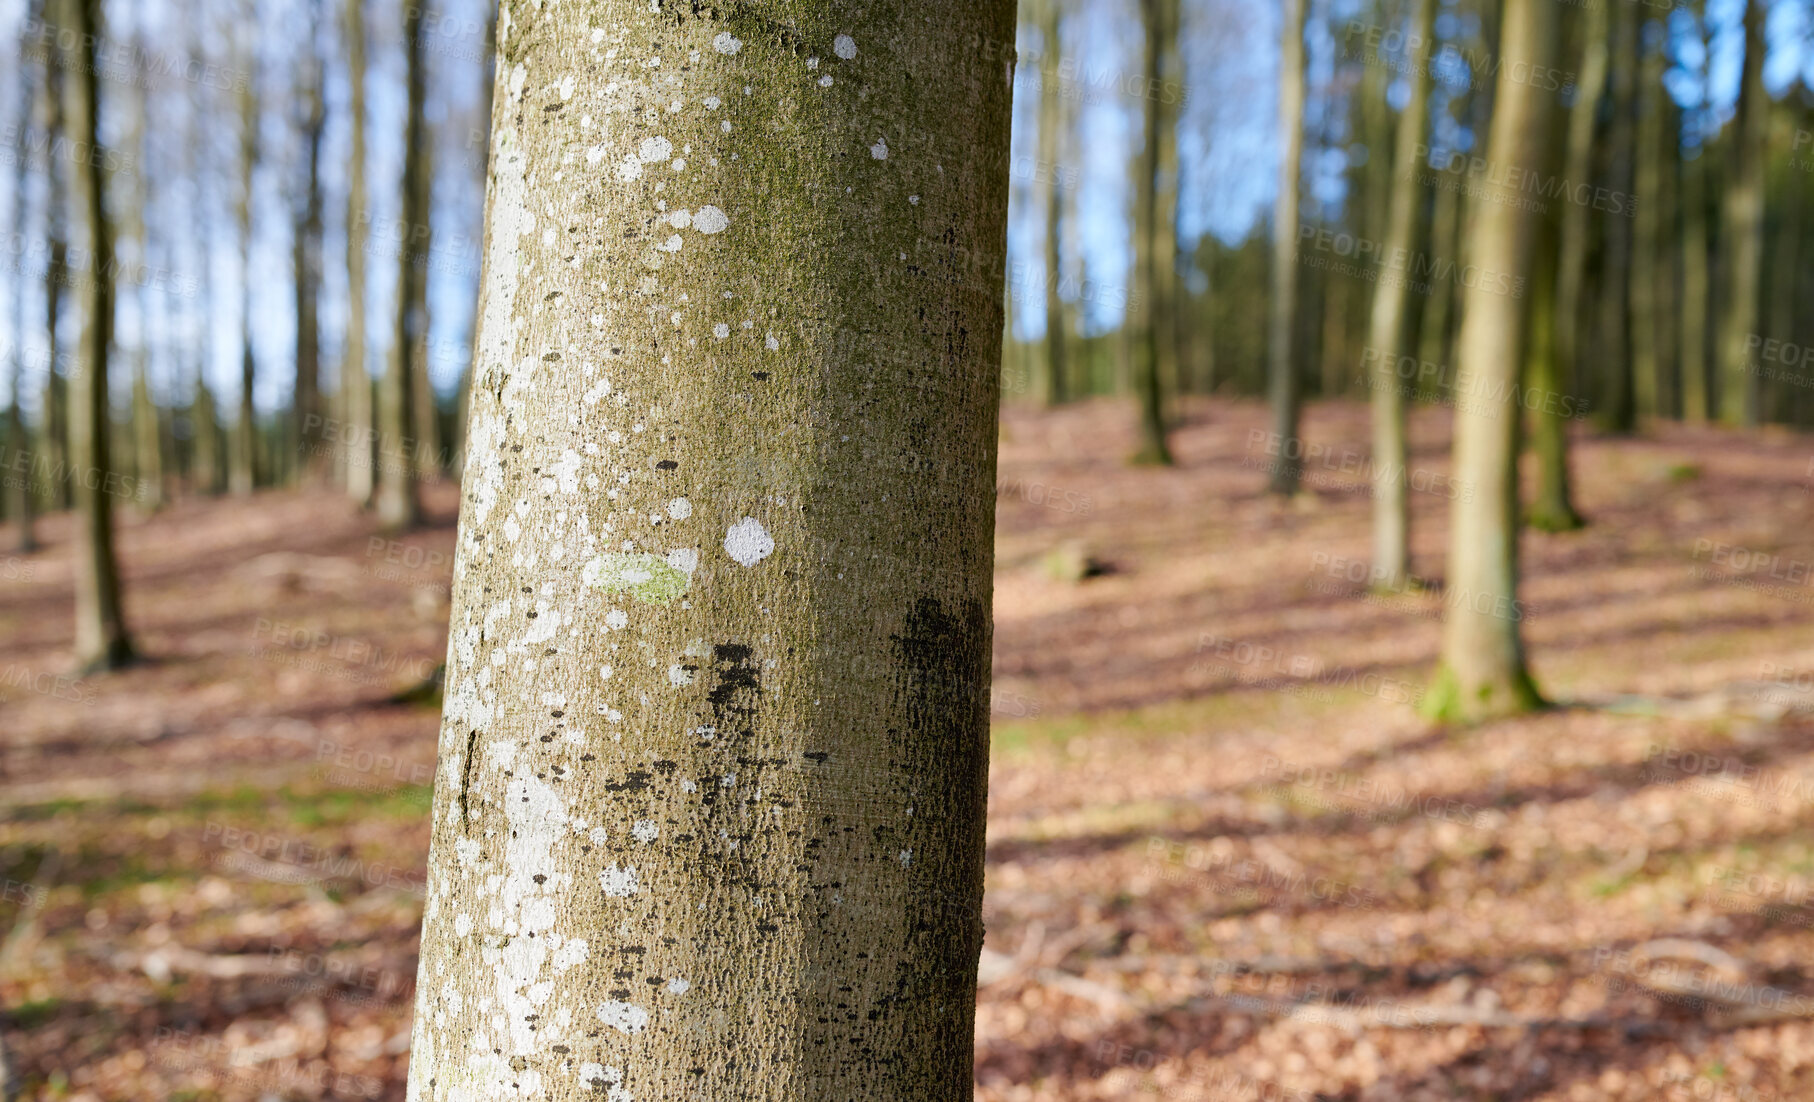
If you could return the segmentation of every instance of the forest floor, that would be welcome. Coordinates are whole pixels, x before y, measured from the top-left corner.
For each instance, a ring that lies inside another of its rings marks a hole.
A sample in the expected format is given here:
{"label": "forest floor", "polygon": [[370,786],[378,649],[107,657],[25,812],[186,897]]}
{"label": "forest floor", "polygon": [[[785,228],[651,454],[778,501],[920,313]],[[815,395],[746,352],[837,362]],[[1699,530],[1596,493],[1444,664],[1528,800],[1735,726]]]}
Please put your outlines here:
{"label": "forest floor", "polygon": [[[1814,567],[1814,439],[1663,427],[1635,439],[1577,438],[1578,498],[1588,529],[1525,537],[1520,617],[1538,681],[1557,707],[1535,716],[1462,731],[1429,726],[1410,708],[1436,657],[1445,597],[1438,589],[1381,595],[1367,586],[1366,410],[1355,403],[1313,406],[1305,435],[1331,447],[1308,465],[1306,494],[1285,504],[1266,496],[1265,411],[1252,403],[1199,404],[1176,436],[1177,469],[1130,469],[1131,417],[1101,401],[1047,414],[1010,410],[1002,429],[986,945],[976,1034],[981,1098],[1011,1100],[1807,1099],[1814,1096]],[[403,1099],[436,712],[391,699],[438,663],[444,638],[456,492],[430,486],[431,525],[393,544],[333,495],[272,493],[247,502],[182,502],[121,531],[129,610],[146,662],[109,677],[70,681],[68,523],[44,520],[45,551],[0,559],[0,1021],[28,1099]],[[1413,420],[1417,566],[1440,577],[1449,497],[1447,415],[1425,408]]]}

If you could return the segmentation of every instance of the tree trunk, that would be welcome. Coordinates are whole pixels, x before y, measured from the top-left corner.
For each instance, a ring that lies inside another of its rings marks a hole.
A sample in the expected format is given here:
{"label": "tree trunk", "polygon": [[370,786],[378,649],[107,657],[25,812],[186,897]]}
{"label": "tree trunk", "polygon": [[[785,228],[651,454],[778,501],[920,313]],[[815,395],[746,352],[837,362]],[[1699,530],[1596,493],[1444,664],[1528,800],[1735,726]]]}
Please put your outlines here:
{"label": "tree trunk", "polygon": [[[1454,302],[1454,279],[1434,279],[1419,321],[1418,355],[1421,361],[1442,366],[1441,377],[1446,377],[1451,355]],[[1445,167],[1431,170],[1437,186],[1431,210],[1430,252],[1433,257],[1459,263],[1460,190],[1466,181],[1457,173]]]}
{"label": "tree trunk", "polygon": [[380,526],[393,532],[414,526],[419,520],[415,455],[418,442],[413,431],[415,369],[413,364],[418,318],[426,267],[417,265],[419,236],[426,237],[426,210],[419,204],[423,193],[425,129],[423,123],[425,66],[421,5],[405,5],[404,40],[408,52],[407,81],[408,90],[402,189],[402,239],[399,244],[399,263],[394,330],[384,374],[379,385],[377,507]]}
{"label": "tree trunk", "polygon": [[372,382],[367,366],[365,261],[370,214],[366,203],[365,154],[365,48],[366,32],[362,0],[345,0],[344,13],[349,85],[350,159],[348,174],[347,252],[348,316],[340,377],[344,421],[341,447],[344,451],[347,495],[361,509],[370,505],[374,497],[373,420]]}
{"label": "tree trunk", "polygon": [[[75,655],[78,668],[87,673],[116,668],[131,660],[132,649],[125,627],[113,540],[112,495],[116,488],[111,460],[107,369],[113,306],[112,243],[103,203],[104,172],[100,158],[86,158],[72,170],[70,196],[76,220],[86,233],[91,270],[71,288],[79,325],[71,372],[69,434],[76,512],[74,583],[76,600]],[[62,44],[63,123],[80,148],[97,149],[97,28],[100,0],[58,0],[66,33],[58,38]]]}
{"label": "tree trunk", "polygon": [[1411,579],[1408,459],[1406,412],[1407,400],[1395,365],[1410,343],[1408,319],[1410,258],[1418,252],[1418,214],[1423,200],[1417,180],[1419,150],[1424,146],[1431,85],[1429,61],[1434,30],[1435,0],[1416,0],[1411,30],[1416,46],[1411,56],[1410,97],[1397,122],[1394,163],[1390,179],[1391,199],[1387,212],[1382,251],[1386,261],[1375,287],[1365,357],[1373,362],[1371,403],[1373,440],[1373,576],[1377,584],[1397,589]]}
{"label": "tree trunk", "polygon": [[1140,441],[1133,462],[1145,464],[1171,465],[1172,459],[1166,437],[1164,383],[1166,379],[1158,330],[1165,309],[1163,268],[1167,261],[1161,204],[1162,145],[1166,112],[1157,92],[1164,80],[1169,27],[1167,0],[1141,0],[1145,28],[1145,87],[1150,93],[1143,96],[1144,141],[1136,172],[1140,198],[1136,206],[1136,224],[1139,302],[1130,304],[1128,315],[1135,346],[1131,354],[1135,388],[1140,411]]}
{"label": "tree trunk", "polygon": [[[480,345],[475,374],[409,1088],[414,1101],[581,1097],[964,1100],[972,1097],[976,963],[980,942],[1002,272],[968,262],[1004,251],[1013,4],[891,0],[849,22],[802,5],[792,25],[749,11],[722,17],[617,0],[589,0],[501,21]],[[626,59],[594,77],[593,49]]]}
{"label": "tree trunk", "polygon": [[1564,393],[1556,345],[1556,316],[1562,306],[1556,292],[1556,259],[1560,248],[1558,227],[1553,219],[1542,220],[1530,305],[1530,346],[1527,360],[1526,402],[1532,434],[1531,445],[1538,465],[1536,493],[1526,513],[1526,524],[1538,530],[1552,532],[1570,531],[1582,527],[1584,522],[1573,505],[1568,458],[1568,426],[1576,410],[1576,399]]}
{"label": "tree trunk", "polygon": [[[1612,433],[1630,433],[1635,426],[1631,297],[1633,293],[1632,253],[1633,225],[1629,210],[1612,212],[1602,218],[1603,241],[1597,345],[1606,387],[1605,400],[1599,406],[1601,427]],[[1613,27],[1609,89],[1611,120],[1606,137],[1606,176],[1603,184],[1611,195],[1629,201],[1634,189],[1634,123],[1638,59],[1638,5],[1618,2]]]}
{"label": "tree trunk", "polygon": [[[1775,172],[1779,224],[1771,237],[1774,252],[1770,284],[1769,336],[1791,344],[1798,344],[1796,331],[1797,303],[1797,275],[1801,260],[1800,246],[1806,185],[1789,162],[1793,155],[1796,119],[1786,102],[1773,115],[1778,138],[1770,143],[1775,150],[1781,151]],[[1765,373],[1761,419],[1768,423],[1793,423],[1793,394],[1807,378],[1799,367],[1791,376],[1782,365],[1767,365],[1774,369]]]}
{"label": "tree trunk", "polygon": [[[1472,721],[1529,710],[1541,702],[1526,668],[1518,624],[1517,579],[1517,458],[1521,416],[1515,394],[1527,341],[1523,296],[1505,293],[1496,281],[1481,280],[1466,289],[1458,351],[1460,395],[1455,416],[1455,475],[1466,490],[1453,504],[1441,668],[1425,703],[1430,713],[1448,720]],[[1555,63],[1556,5],[1548,0],[1505,0],[1502,59],[1487,147],[1490,165],[1536,165],[1544,163],[1551,111],[1547,92],[1514,74],[1551,69]],[[1479,206],[1471,261],[1483,269],[1529,280],[1537,217],[1521,205],[1515,185],[1492,179]]]}
{"label": "tree trunk", "polygon": [[1058,163],[1064,154],[1063,135],[1065,113],[1059,72],[1062,55],[1061,38],[1061,0],[1037,0],[1042,40],[1040,76],[1041,87],[1038,126],[1038,146],[1037,199],[1044,216],[1045,312],[1045,358],[1041,399],[1048,404],[1060,404],[1069,398],[1066,386],[1066,336],[1065,311],[1060,289],[1063,205],[1060,197]]}
{"label": "tree trunk", "polygon": [[1610,12],[1607,2],[1584,5],[1585,25],[1582,32],[1582,62],[1567,125],[1563,182],[1571,189],[1570,200],[1563,203],[1554,318],[1558,382],[1578,395],[1584,395],[1586,340],[1582,330],[1586,287],[1587,258],[1592,235],[1590,217],[1594,212],[1591,204],[1572,201],[1575,190],[1593,183],[1595,130],[1599,103],[1607,82],[1609,63]]}
{"label": "tree trunk", "polygon": [[[71,284],[68,256],[68,223],[57,197],[70,193],[63,158],[49,157],[46,169],[50,197],[46,214],[47,249],[46,286],[46,331],[49,353],[44,387],[41,456],[44,474],[42,490],[46,504],[53,510],[68,510],[72,505],[70,466],[68,361],[70,354],[60,323],[66,287]],[[59,53],[47,74],[40,105],[46,141],[57,141],[66,126],[62,74],[63,61]],[[52,21],[63,19],[62,0],[52,0],[44,5]]]}
{"label": "tree trunk", "polygon": [[[298,472],[310,482],[321,482],[326,474],[327,419],[320,388],[319,298],[322,274],[322,240],[323,198],[320,179],[320,150],[325,124],[323,97],[324,65],[315,36],[311,30],[304,62],[306,87],[300,92],[304,105],[302,132],[305,183],[302,203],[293,228],[292,241],[296,322],[296,377],[292,411]],[[309,5],[311,29],[320,22],[320,0],[315,0]]]}
{"label": "tree trunk", "polygon": [[[229,491],[235,495],[249,495],[258,484],[257,427],[254,401],[255,371],[252,307],[252,214],[255,173],[259,156],[259,105],[256,90],[256,48],[248,48],[242,55],[249,77],[241,82],[238,95],[241,133],[241,189],[237,199],[237,215],[241,246],[241,301],[242,345],[239,404],[230,450]],[[255,33],[255,27],[241,33]]]}
{"label": "tree trunk", "polygon": [[1734,131],[1733,177],[1724,195],[1722,244],[1726,256],[1724,309],[1720,331],[1721,383],[1718,413],[1723,424],[1753,426],[1758,420],[1758,378],[1751,361],[1750,342],[1757,332],[1762,288],[1762,265],[1764,206],[1764,147],[1769,102],[1763,86],[1764,28],[1767,0],[1747,0],[1744,17],[1745,53]]}
{"label": "tree trunk", "polygon": [[[427,297],[427,280],[432,257],[432,189],[435,159],[433,133],[419,118],[417,126],[415,165],[405,167],[412,193],[405,198],[411,209],[409,292],[410,296],[402,331],[408,335],[411,434],[413,438],[411,474],[417,479],[441,477],[444,461],[440,440],[439,412],[429,370],[429,338],[430,319]],[[419,59],[413,68],[417,85],[425,82],[426,74],[425,61]]]}
{"label": "tree trunk", "polygon": [[1273,245],[1268,337],[1268,393],[1279,456],[1270,480],[1271,493],[1283,496],[1295,495],[1300,480],[1301,452],[1298,436],[1301,400],[1301,380],[1294,354],[1298,257],[1299,200],[1304,96],[1304,0],[1282,0],[1281,48],[1277,113],[1281,158],[1272,229]]}
{"label": "tree trunk", "polygon": [[1708,346],[1710,295],[1710,254],[1707,219],[1707,177],[1709,153],[1703,140],[1701,147],[1681,161],[1682,249],[1682,281],[1680,378],[1682,418],[1689,423],[1704,423],[1710,415]]}
{"label": "tree trunk", "polygon": [[[148,376],[150,356],[149,318],[152,295],[142,282],[133,288],[136,305],[136,336],[132,365],[131,436],[136,503],[146,510],[155,510],[162,506],[162,456],[159,412],[152,396]],[[140,168],[133,175],[126,215],[127,231],[141,265],[150,266],[152,251],[144,212],[150,201],[146,172],[148,139],[143,98],[131,95],[129,112],[131,121],[129,138]],[[135,47],[147,50],[143,27],[143,6],[139,6],[134,19]]]}
{"label": "tree trunk", "polygon": [[1665,115],[1663,81],[1665,62],[1665,24],[1646,24],[1640,47],[1642,58],[1637,96],[1636,171],[1634,191],[1632,279],[1630,298],[1633,397],[1636,415],[1653,418],[1662,414],[1663,380],[1660,302],[1667,269],[1664,260],[1662,184]]}

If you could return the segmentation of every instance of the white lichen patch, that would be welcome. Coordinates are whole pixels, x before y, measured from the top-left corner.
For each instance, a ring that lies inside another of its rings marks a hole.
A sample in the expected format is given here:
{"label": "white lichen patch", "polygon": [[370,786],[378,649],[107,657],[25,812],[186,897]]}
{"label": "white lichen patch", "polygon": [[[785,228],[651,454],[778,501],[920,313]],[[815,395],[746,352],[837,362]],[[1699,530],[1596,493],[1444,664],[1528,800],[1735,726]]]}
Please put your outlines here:
{"label": "white lichen patch", "polygon": [[746,516],[728,530],[724,543],[724,549],[733,560],[746,567],[750,567],[770,555],[775,550],[775,543],[762,524],[755,518]]}
{"label": "white lichen patch", "polygon": [[685,994],[691,987],[690,982],[683,978],[678,977],[674,977],[667,982],[666,987],[669,992],[676,995]]}
{"label": "white lichen patch", "polygon": [[646,844],[654,841],[659,837],[660,831],[659,825],[653,820],[645,819],[634,823],[631,831],[632,837],[638,841]]}
{"label": "white lichen patch", "polygon": [[728,32],[720,32],[712,41],[713,48],[722,54],[729,55],[734,55],[739,52],[743,45],[742,41],[738,39]]}
{"label": "white lichen patch", "polygon": [[673,148],[671,143],[667,138],[659,136],[654,136],[643,139],[639,146],[638,157],[641,162],[646,164],[668,160],[672,156]]}
{"label": "white lichen patch", "polygon": [[689,500],[685,498],[676,498],[669,502],[666,508],[668,515],[675,520],[683,520],[689,518],[692,513],[692,506]]}
{"label": "white lichen patch", "polygon": [[885,137],[881,137],[870,147],[870,151],[873,158],[877,160],[885,160],[888,156],[888,149],[886,144]]}
{"label": "white lichen patch", "polygon": [[623,867],[613,864],[600,872],[599,879],[601,888],[606,896],[616,898],[626,897],[636,894],[640,887],[638,874],[634,867]]}
{"label": "white lichen patch", "polygon": [[651,1018],[646,1009],[627,1002],[614,1000],[605,1002],[598,1007],[597,1014],[602,1023],[628,1035],[634,1035],[643,1031]]}
{"label": "white lichen patch", "polygon": [[853,38],[847,34],[840,34],[834,39],[833,48],[835,54],[840,58],[846,60],[854,59],[857,55],[857,47]]}
{"label": "white lichen patch", "polygon": [[701,207],[692,218],[692,226],[702,233],[709,235],[721,232],[729,226],[729,219],[721,209],[714,205],[709,204]]}

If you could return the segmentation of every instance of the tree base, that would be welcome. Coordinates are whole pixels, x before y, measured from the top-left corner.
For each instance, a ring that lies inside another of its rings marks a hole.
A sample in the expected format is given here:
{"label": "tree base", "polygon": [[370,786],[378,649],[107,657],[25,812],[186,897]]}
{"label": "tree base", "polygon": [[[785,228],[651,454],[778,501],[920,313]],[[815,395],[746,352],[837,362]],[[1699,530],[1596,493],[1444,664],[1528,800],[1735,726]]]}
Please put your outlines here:
{"label": "tree base", "polygon": [[1149,442],[1141,447],[1128,461],[1134,466],[1154,466],[1169,467],[1176,464],[1168,448],[1163,442],[1157,443]]}
{"label": "tree base", "polygon": [[1417,711],[1426,718],[1442,724],[1470,725],[1538,711],[1548,706],[1527,671],[1519,668],[1508,681],[1483,683],[1465,687],[1453,670],[1446,664],[1440,667],[1419,702]]}
{"label": "tree base", "polygon": [[123,636],[110,641],[105,650],[101,654],[84,659],[78,658],[75,676],[84,677],[120,670],[135,663],[138,657],[129,640]]}
{"label": "tree base", "polygon": [[1535,504],[1528,510],[1525,523],[1531,529],[1551,533],[1558,533],[1578,530],[1586,526],[1585,520],[1567,503]]}

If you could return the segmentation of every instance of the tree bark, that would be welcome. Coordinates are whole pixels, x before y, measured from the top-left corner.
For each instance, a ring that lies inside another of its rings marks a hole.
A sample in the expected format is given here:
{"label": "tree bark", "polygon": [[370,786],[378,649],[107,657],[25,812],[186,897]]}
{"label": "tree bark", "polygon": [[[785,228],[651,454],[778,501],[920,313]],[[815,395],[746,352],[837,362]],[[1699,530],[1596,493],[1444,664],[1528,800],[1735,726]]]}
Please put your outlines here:
{"label": "tree bark", "polygon": [[1298,437],[1302,384],[1294,353],[1298,267],[1299,200],[1305,75],[1304,0],[1282,0],[1282,16],[1277,116],[1281,157],[1273,220],[1273,248],[1268,338],[1268,394],[1279,455],[1270,480],[1271,493],[1289,497],[1298,491],[1301,467],[1301,449]]}
{"label": "tree bark", "polygon": [[[322,274],[323,197],[320,178],[320,150],[325,124],[323,93],[325,67],[315,35],[311,29],[304,65],[302,134],[305,181],[301,204],[296,214],[292,236],[296,325],[295,363],[296,378],[292,409],[298,472],[310,482],[320,482],[326,475],[327,420],[320,387],[319,299]],[[320,0],[312,0],[309,6],[311,28],[320,22]]]}
{"label": "tree bark", "polygon": [[1556,260],[1559,250],[1559,229],[1553,220],[1545,218],[1541,225],[1530,307],[1530,348],[1527,360],[1526,379],[1532,448],[1538,464],[1536,493],[1525,515],[1528,526],[1542,531],[1557,532],[1576,530],[1585,523],[1573,505],[1568,456],[1568,423],[1574,419],[1575,399],[1564,392],[1556,345],[1556,317],[1561,306],[1556,291]]}
{"label": "tree bark", "polygon": [[401,233],[394,329],[384,375],[379,384],[378,432],[377,512],[380,525],[391,532],[413,527],[419,520],[416,457],[419,440],[414,431],[417,331],[426,324],[425,298],[427,211],[421,203],[425,187],[425,132],[423,116],[425,71],[421,5],[405,5],[404,40],[408,55],[406,128],[404,138]]}
{"label": "tree bark", "polygon": [[[69,437],[76,514],[75,559],[75,656],[78,669],[86,674],[116,668],[131,660],[133,651],[125,625],[113,537],[112,494],[115,490],[110,452],[110,423],[107,378],[114,295],[111,233],[103,206],[104,172],[101,158],[86,158],[71,173],[70,196],[76,221],[85,232],[91,269],[73,284],[71,297],[80,321],[69,382],[70,400]],[[97,149],[97,30],[100,0],[58,0],[65,34],[60,36],[65,130],[84,148]]]}
{"label": "tree bark", "polygon": [[1662,412],[1663,384],[1662,317],[1660,310],[1667,270],[1664,259],[1662,186],[1665,112],[1663,81],[1665,62],[1666,23],[1646,24],[1640,46],[1642,57],[1636,103],[1636,172],[1634,184],[1633,244],[1630,311],[1634,413],[1641,417],[1658,417]]}
{"label": "tree bark", "polygon": [[[1631,301],[1634,283],[1632,270],[1633,222],[1629,211],[1618,211],[1602,218],[1603,246],[1599,290],[1599,319],[1596,328],[1597,356],[1602,366],[1605,396],[1598,409],[1601,427],[1611,433],[1630,433],[1635,426],[1635,407]],[[1610,194],[1629,203],[1634,190],[1634,132],[1638,54],[1638,4],[1616,3],[1608,93],[1611,118],[1606,137],[1606,174],[1604,185]]]}
{"label": "tree bark", "polygon": [[1709,152],[1704,143],[1680,162],[1682,219],[1682,279],[1680,377],[1682,418],[1689,423],[1704,423],[1710,415],[1709,368],[1710,251],[1708,229],[1707,181]]}
{"label": "tree bark", "polygon": [[1138,276],[1135,283],[1141,290],[1141,302],[1130,305],[1129,316],[1137,346],[1133,353],[1134,382],[1139,409],[1140,440],[1134,462],[1170,466],[1172,458],[1166,437],[1163,349],[1158,331],[1165,308],[1165,265],[1173,261],[1164,244],[1169,238],[1162,228],[1161,182],[1166,111],[1162,101],[1169,30],[1168,0],[1141,0],[1145,28],[1145,75],[1143,102],[1144,142],[1137,170],[1137,185],[1141,190],[1136,221]]}
{"label": "tree bark", "polygon": [[1769,102],[1763,86],[1764,28],[1767,0],[1747,0],[1744,17],[1745,53],[1734,135],[1733,176],[1724,196],[1722,245],[1725,250],[1725,296],[1720,329],[1721,385],[1718,416],[1727,426],[1757,425],[1759,381],[1751,361],[1750,342],[1757,334],[1762,284],[1764,201],[1764,147]]}
{"label": "tree bark", "polygon": [[1425,142],[1431,84],[1430,58],[1434,28],[1435,0],[1415,0],[1411,31],[1416,45],[1410,56],[1410,97],[1397,122],[1390,203],[1387,211],[1382,248],[1388,266],[1380,271],[1374,292],[1366,354],[1374,364],[1371,399],[1373,442],[1373,576],[1376,583],[1396,590],[1411,579],[1408,456],[1406,415],[1407,399],[1395,365],[1409,346],[1409,258],[1417,252],[1419,211],[1423,200],[1417,179],[1419,153]]}
{"label": "tree bark", "polygon": [[1597,2],[1585,5],[1580,73],[1568,119],[1562,181],[1571,189],[1570,201],[1563,202],[1554,314],[1557,376],[1564,386],[1583,396],[1586,339],[1583,330],[1587,259],[1592,236],[1590,221],[1592,205],[1572,201],[1573,190],[1592,183],[1594,172],[1594,141],[1599,103],[1606,86],[1609,66],[1610,4]]}
{"label": "tree bark", "polygon": [[[1460,396],[1455,417],[1455,474],[1466,491],[1453,504],[1441,668],[1424,704],[1431,714],[1464,723],[1528,710],[1542,703],[1525,666],[1517,603],[1517,462],[1520,416],[1515,394],[1527,341],[1523,296],[1505,293],[1495,280],[1482,280],[1466,288],[1458,347]],[[1506,0],[1501,45],[1502,59],[1487,147],[1488,162],[1495,165],[1535,165],[1544,163],[1551,111],[1547,92],[1514,74],[1551,69],[1555,63],[1556,5],[1549,0]],[[1515,186],[1496,179],[1484,183],[1486,193],[1478,207],[1471,263],[1529,281],[1537,216],[1523,206]]]}
{"label": "tree bark", "polygon": [[[1797,289],[1806,186],[1789,162],[1794,155],[1796,120],[1787,102],[1774,113],[1777,140],[1771,142],[1772,149],[1780,151],[1774,170],[1778,223],[1771,237],[1773,253],[1767,335],[1790,344],[1799,344],[1796,339]],[[1808,377],[1798,368],[1792,378],[1780,371],[1769,372],[1763,386],[1760,419],[1767,423],[1793,423],[1793,394]]]}
{"label": "tree bark", "polygon": [[[241,148],[241,186],[236,206],[241,248],[241,365],[238,407],[229,453],[229,492],[235,495],[251,495],[259,481],[258,439],[254,397],[256,362],[253,346],[252,289],[252,217],[255,177],[260,152],[259,129],[260,108],[256,88],[256,45],[247,47],[242,56],[248,76],[240,82],[238,94]],[[242,29],[242,33],[256,34],[256,27]]]}
{"label": "tree bark", "polygon": [[373,417],[372,381],[367,366],[365,265],[370,216],[366,198],[365,24],[362,0],[345,0],[344,15],[349,87],[350,158],[348,173],[347,249],[348,313],[344,352],[340,369],[341,404],[344,417],[342,441],[348,498],[361,509],[370,505],[374,498]]}
{"label": "tree bark", "polygon": [[[135,340],[132,351],[132,377],[129,448],[134,479],[134,499],[141,508],[154,511],[162,505],[161,435],[158,410],[152,397],[148,375],[150,360],[149,318],[152,295],[141,282],[131,290],[135,305]],[[123,214],[123,229],[139,264],[150,266],[151,252],[145,212],[150,200],[146,169],[149,140],[146,127],[145,105],[139,96],[129,97],[127,141],[139,166],[124,186],[129,196]],[[146,50],[143,28],[143,9],[141,5],[134,15],[134,47]]]}
{"label": "tree bark", "polygon": [[500,27],[479,361],[475,369],[409,1091],[417,1102],[513,1098],[970,1099],[976,964],[980,941],[1002,273],[971,258],[1004,255],[1014,7],[1004,0],[954,6],[922,0],[701,14],[621,0],[507,8]]}

